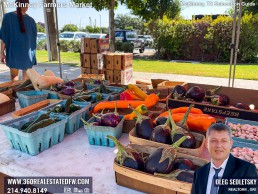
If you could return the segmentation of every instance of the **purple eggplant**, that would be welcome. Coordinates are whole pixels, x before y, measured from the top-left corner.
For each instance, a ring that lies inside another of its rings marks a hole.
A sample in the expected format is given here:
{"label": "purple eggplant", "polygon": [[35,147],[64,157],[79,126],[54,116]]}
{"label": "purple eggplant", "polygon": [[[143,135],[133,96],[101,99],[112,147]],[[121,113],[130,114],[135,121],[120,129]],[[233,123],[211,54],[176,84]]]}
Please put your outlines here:
{"label": "purple eggplant", "polygon": [[189,137],[185,136],[183,137],[172,145],[165,148],[159,148],[149,155],[145,162],[144,169],[145,172],[153,174],[156,173],[163,173],[165,174],[170,173],[173,167],[173,163],[176,157],[176,152],[177,154],[176,148],[178,148],[180,144],[188,138]]}
{"label": "purple eggplant", "polygon": [[96,80],[95,79],[94,84],[96,84],[100,85],[102,83],[101,80]]}
{"label": "purple eggplant", "polygon": [[181,85],[176,85],[173,89],[172,94],[172,98],[177,100],[180,99],[178,100],[183,99],[181,98],[185,95],[186,91],[185,87]]}
{"label": "purple eggplant", "polygon": [[55,86],[55,88],[59,91],[63,90],[62,89],[63,83],[56,83]]}
{"label": "purple eggplant", "polygon": [[116,127],[119,123],[121,120],[120,116],[119,116],[114,113],[105,113],[107,114],[103,114],[101,117],[94,115],[93,115],[96,119],[100,121],[101,125],[104,126]]}
{"label": "purple eggplant", "polygon": [[71,96],[75,94],[75,89],[70,87],[68,87],[62,90],[62,94]]}
{"label": "purple eggplant", "polygon": [[250,107],[247,105],[242,103],[238,103],[233,106],[235,107],[237,107],[235,108],[246,110],[250,110]]}
{"label": "purple eggplant", "polygon": [[215,95],[212,97],[211,98],[211,103],[214,105],[221,106],[225,106],[229,104],[229,97],[227,95],[219,94],[220,95]]}
{"label": "purple eggplant", "polygon": [[212,89],[206,90],[205,93],[205,101],[210,102],[212,98],[216,93],[216,92],[222,88],[222,86],[219,86],[219,87]]}
{"label": "purple eggplant", "polygon": [[68,81],[64,84],[69,87],[74,87],[75,85],[76,84],[72,81]]}
{"label": "purple eggplant", "polygon": [[180,169],[183,170],[195,170],[196,167],[195,166],[191,160],[184,158],[177,158],[174,160],[173,169],[174,170]]}
{"label": "purple eggplant", "polygon": [[190,170],[176,170],[170,173],[171,174],[166,174],[156,173],[153,175],[163,177],[173,180],[177,180],[190,183],[193,183],[194,173],[194,171]]}
{"label": "purple eggplant", "polygon": [[186,136],[190,137],[184,141],[180,146],[180,147],[185,148],[196,148],[196,140],[192,133],[190,131],[187,125],[187,119],[191,109],[193,106],[194,105],[190,105],[187,111],[181,121],[180,121],[176,124],[173,119],[171,115],[171,112],[169,112],[169,116],[171,121],[172,128],[171,132],[170,136],[171,135],[172,142],[174,142],[178,141],[181,137]]}
{"label": "purple eggplant", "polygon": [[109,136],[106,137],[114,141],[115,144],[118,149],[118,151],[116,157],[116,161],[117,163],[126,167],[132,168],[138,170],[143,170],[144,163],[143,158],[143,154],[138,152],[135,150],[131,148],[123,146],[115,137],[107,135]]}
{"label": "purple eggplant", "polygon": [[156,126],[152,132],[150,140],[153,141],[161,143],[170,144],[172,144],[172,141],[170,135],[171,128],[170,127],[170,118],[168,117],[166,122],[165,124]]}
{"label": "purple eggplant", "polygon": [[152,120],[151,121],[150,117],[144,116],[142,115],[132,107],[131,106],[129,107],[133,110],[137,117],[137,120],[135,126],[136,133],[138,137],[142,138],[147,139],[149,140],[151,136],[153,129],[154,128]]}
{"label": "purple eggplant", "polygon": [[187,91],[186,96],[188,98],[190,98],[196,101],[196,102],[200,102],[204,99],[205,95],[205,90],[199,87],[199,86],[196,86],[192,87]]}
{"label": "purple eggplant", "polygon": [[159,125],[164,125],[166,123],[167,119],[167,117],[158,117],[156,120],[156,124]]}

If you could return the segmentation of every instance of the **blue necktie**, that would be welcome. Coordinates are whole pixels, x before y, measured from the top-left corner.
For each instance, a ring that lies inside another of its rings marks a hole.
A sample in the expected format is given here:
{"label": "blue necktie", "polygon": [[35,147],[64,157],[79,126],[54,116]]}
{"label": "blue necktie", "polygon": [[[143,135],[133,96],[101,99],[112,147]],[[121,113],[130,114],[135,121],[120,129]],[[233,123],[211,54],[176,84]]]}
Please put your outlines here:
{"label": "blue necktie", "polygon": [[217,194],[218,190],[218,186],[215,185],[215,180],[218,179],[218,175],[222,168],[216,169],[217,168],[213,168],[215,171],[215,176],[214,174],[211,186],[210,194]]}

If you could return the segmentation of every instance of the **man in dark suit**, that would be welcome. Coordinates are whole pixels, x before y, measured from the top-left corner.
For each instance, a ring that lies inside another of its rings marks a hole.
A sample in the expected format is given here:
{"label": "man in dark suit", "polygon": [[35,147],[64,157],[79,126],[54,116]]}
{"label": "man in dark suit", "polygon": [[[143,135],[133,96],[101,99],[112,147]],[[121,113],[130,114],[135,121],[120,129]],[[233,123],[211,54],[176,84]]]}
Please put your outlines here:
{"label": "man in dark suit", "polygon": [[258,179],[256,168],[253,164],[237,158],[231,155],[230,153],[233,143],[230,127],[221,123],[218,123],[211,126],[208,130],[206,134],[206,146],[210,154],[211,158],[211,162],[196,170],[192,186],[191,194],[239,194],[246,193],[251,194],[258,193],[258,187],[256,191],[250,191],[246,186],[242,185],[236,187],[228,186],[219,186],[214,185],[214,181],[219,178],[226,179]]}

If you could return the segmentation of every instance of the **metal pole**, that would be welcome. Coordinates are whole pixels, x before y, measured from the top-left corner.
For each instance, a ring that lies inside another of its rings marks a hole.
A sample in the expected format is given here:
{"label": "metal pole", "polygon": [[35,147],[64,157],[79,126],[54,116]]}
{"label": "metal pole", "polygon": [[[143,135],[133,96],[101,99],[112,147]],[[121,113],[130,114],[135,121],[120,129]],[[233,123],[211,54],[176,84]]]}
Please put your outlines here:
{"label": "metal pole", "polygon": [[[44,18],[45,24],[46,36],[47,34],[46,38],[47,44],[48,57],[48,61],[52,61],[52,54],[50,44],[49,28],[48,27],[48,20],[46,12],[47,12],[49,8],[47,8],[44,6],[43,7]],[[46,3],[46,0],[44,0],[44,3]]]}
{"label": "metal pole", "polygon": [[100,31],[102,34],[101,22],[101,15],[99,13],[100,19]]}
{"label": "metal pole", "polygon": [[235,75],[237,61],[237,57],[239,49],[238,50],[239,44],[240,33],[241,21],[242,5],[242,0],[239,0],[239,6],[238,21],[237,31],[236,44],[235,50],[234,63],[233,74],[232,83],[232,87],[234,87]]}
{"label": "metal pole", "polygon": [[228,87],[230,87],[231,79],[232,65],[234,56],[235,44],[235,35],[236,31],[235,33],[236,27],[236,20],[237,6],[235,2],[234,16],[232,17],[234,18],[233,21],[232,39],[230,47],[231,50],[230,61],[229,76]]}
{"label": "metal pole", "polygon": [[[54,8],[55,12],[56,27],[57,33],[56,32],[57,36],[57,38],[56,36],[57,40],[58,55],[59,66],[60,76],[61,79],[62,77],[62,66],[61,61],[60,48],[59,35],[58,20],[57,8],[55,5],[55,10]],[[56,4],[56,0],[54,0],[55,2]]]}

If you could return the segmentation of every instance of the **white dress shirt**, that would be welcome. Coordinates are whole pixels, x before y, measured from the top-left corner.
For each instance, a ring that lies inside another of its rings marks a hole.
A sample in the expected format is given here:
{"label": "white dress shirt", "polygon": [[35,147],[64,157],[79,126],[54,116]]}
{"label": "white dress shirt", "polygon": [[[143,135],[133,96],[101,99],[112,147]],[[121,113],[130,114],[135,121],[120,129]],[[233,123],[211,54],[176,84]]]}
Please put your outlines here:
{"label": "white dress shirt", "polygon": [[215,176],[215,172],[214,168],[217,169],[222,168],[219,173],[218,176],[220,179],[223,176],[227,162],[228,162],[229,156],[228,156],[226,160],[222,163],[220,167],[216,168],[211,159],[211,163],[210,168],[208,179],[207,185],[206,194],[210,194],[211,187],[213,178],[214,174]]}

